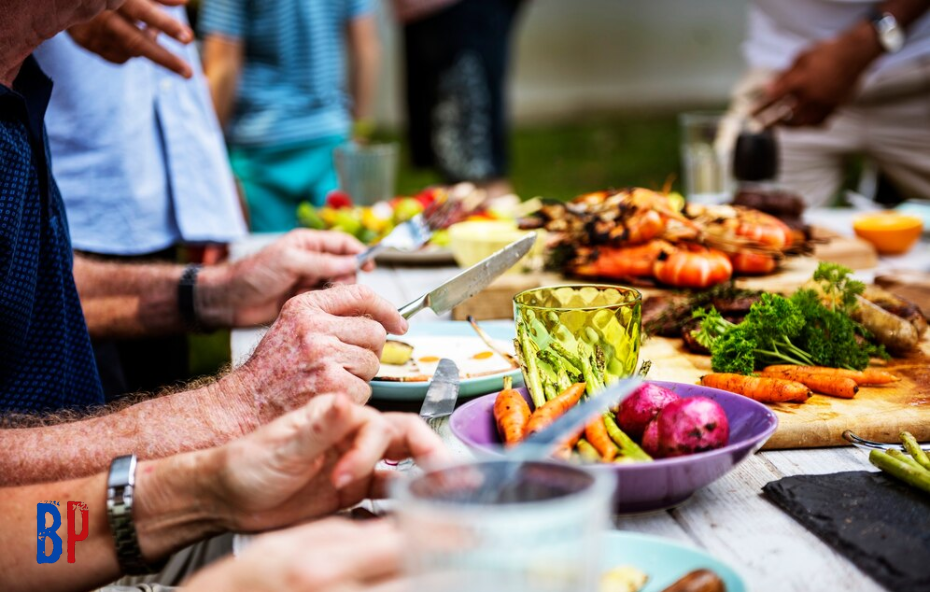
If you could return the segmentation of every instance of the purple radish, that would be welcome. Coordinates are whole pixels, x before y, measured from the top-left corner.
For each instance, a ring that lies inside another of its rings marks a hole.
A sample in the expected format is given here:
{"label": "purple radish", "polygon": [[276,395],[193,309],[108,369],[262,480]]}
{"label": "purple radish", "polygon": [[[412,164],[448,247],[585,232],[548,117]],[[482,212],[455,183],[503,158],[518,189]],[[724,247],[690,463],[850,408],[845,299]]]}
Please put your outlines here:
{"label": "purple radish", "polygon": [[621,403],[617,414],[617,418],[620,428],[633,439],[638,440],[643,437],[647,424],[654,419],[665,406],[680,399],[677,394],[667,389],[650,383],[646,383]]}
{"label": "purple radish", "polygon": [[664,457],[680,456],[719,448],[727,444],[729,436],[729,427],[726,414],[722,407],[714,401],[706,397],[693,397],[672,402],[665,406],[657,417],[657,435],[659,456]]}
{"label": "purple radish", "polygon": [[646,453],[655,458],[659,457],[658,440],[658,423],[657,419],[654,419],[648,423],[642,437],[642,447]]}

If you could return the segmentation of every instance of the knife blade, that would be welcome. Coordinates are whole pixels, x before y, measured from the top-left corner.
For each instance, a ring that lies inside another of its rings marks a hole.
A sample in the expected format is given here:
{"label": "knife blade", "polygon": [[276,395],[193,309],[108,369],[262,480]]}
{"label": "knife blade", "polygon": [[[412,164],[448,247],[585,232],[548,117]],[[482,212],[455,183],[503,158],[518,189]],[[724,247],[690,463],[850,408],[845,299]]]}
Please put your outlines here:
{"label": "knife blade", "polygon": [[420,417],[432,425],[431,420],[441,419],[451,414],[455,407],[459,391],[459,370],[454,361],[443,357],[439,363],[433,377],[420,411]]}
{"label": "knife blade", "polygon": [[431,308],[437,315],[447,312],[457,305],[478,293],[492,283],[495,279],[513,266],[529,252],[536,240],[536,233],[534,232],[514,242],[471,267],[429,292],[398,309],[401,315],[408,319],[425,308]]}

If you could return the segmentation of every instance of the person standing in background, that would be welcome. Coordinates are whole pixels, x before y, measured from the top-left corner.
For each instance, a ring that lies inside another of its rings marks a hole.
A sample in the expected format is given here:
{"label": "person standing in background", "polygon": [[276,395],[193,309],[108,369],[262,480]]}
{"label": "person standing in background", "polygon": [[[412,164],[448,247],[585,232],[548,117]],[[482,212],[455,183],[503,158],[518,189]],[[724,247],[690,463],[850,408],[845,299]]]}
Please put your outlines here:
{"label": "person standing in background", "polygon": [[749,7],[748,35],[743,47],[749,69],[735,89],[729,112],[743,116],[770,108],[782,113],[778,134],[781,185],[802,196],[810,207],[827,206],[841,187],[849,156],[866,155],[905,197],[930,198],[930,72],[930,3],[926,0],[754,0]]}
{"label": "person standing in background", "polygon": [[[285,231],[297,226],[296,206],[307,200],[319,206],[338,184],[332,158],[333,149],[351,138],[353,118],[359,128],[367,127],[373,110],[380,54],[371,0],[204,0],[201,7],[198,26],[204,38],[204,66],[217,113],[226,130],[233,169],[241,183],[249,206],[252,231],[261,232]],[[346,84],[346,55],[349,75]]]}
{"label": "person standing in background", "polygon": [[394,0],[396,16],[403,23],[406,108],[409,141],[413,166],[436,169],[446,183],[471,182],[486,190],[490,199],[511,193],[509,180],[509,125],[506,84],[512,33],[522,0]]}
{"label": "person standing in background", "polygon": [[[225,244],[245,235],[246,229],[223,141],[195,47],[179,43],[164,34],[160,40],[177,73],[143,59],[131,59],[120,65],[108,61],[80,46],[102,42],[121,13],[105,13],[94,20],[60,34],[42,44],[33,54],[55,83],[46,119],[55,175],[65,203],[72,243],[79,256],[131,262],[178,260],[180,246]],[[94,338],[94,352],[107,400],[132,392],[151,391],[189,378],[187,337],[183,334],[124,340]],[[183,6],[156,7],[191,39]]]}

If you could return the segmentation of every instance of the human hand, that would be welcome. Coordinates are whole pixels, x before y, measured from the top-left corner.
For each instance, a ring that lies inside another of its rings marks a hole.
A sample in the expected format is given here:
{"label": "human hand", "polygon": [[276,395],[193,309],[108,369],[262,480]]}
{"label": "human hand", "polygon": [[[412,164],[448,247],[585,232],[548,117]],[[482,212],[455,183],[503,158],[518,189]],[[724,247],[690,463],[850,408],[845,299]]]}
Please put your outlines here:
{"label": "human hand", "polygon": [[353,522],[343,519],[331,518],[325,520],[258,537],[240,556],[215,563],[198,572],[182,589],[192,592],[223,590],[227,592],[355,592],[402,590],[401,569],[402,537],[396,526],[388,520]]}
{"label": "human hand", "polygon": [[[160,31],[183,43],[190,43],[194,37],[190,28],[169,16],[156,5],[178,6],[185,4],[187,0],[126,0],[119,9],[104,11],[91,20],[71,26],[68,31],[74,41],[86,49],[99,55],[110,62],[121,64],[134,57],[144,57],[186,78],[192,77],[191,66],[159,44],[156,39]],[[145,25],[142,29],[138,23]]]}
{"label": "human hand", "polygon": [[780,111],[780,115],[775,122],[794,127],[820,125],[841,105],[851,99],[862,74],[873,60],[882,53],[870,24],[866,23],[836,38],[818,43],[799,55],[789,69],[781,73],[767,88],[764,99],[754,110],[754,114],[758,115],[771,108]]}
{"label": "human hand", "polygon": [[[354,283],[358,267],[355,255],[366,249],[363,244],[350,235],[335,231],[318,231],[302,229],[290,232],[255,255],[228,265],[206,267],[201,273],[198,283],[198,310],[207,326],[250,326],[270,322],[275,319],[284,303],[293,296],[332,283]],[[371,270],[373,265],[368,263],[362,269]]]}
{"label": "human hand", "polygon": [[340,286],[296,296],[286,303],[280,315],[246,363],[214,385],[227,401],[232,400],[245,410],[240,413],[245,421],[263,424],[323,393],[342,393],[359,403],[366,402],[371,391],[368,383],[380,368],[380,355],[388,332],[399,336],[407,331],[407,322],[400,316],[395,307],[366,286]]}
{"label": "human hand", "polygon": [[288,526],[297,522],[320,517],[354,505],[367,498],[383,497],[387,477],[397,473],[375,471],[376,464],[383,459],[400,460],[411,457],[421,462],[441,462],[447,460],[447,454],[438,436],[414,414],[380,413],[372,408],[355,404],[342,395],[320,395],[301,408],[276,420],[245,437],[204,453],[203,474],[210,475],[207,493],[202,495],[228,531],[253,532]]}

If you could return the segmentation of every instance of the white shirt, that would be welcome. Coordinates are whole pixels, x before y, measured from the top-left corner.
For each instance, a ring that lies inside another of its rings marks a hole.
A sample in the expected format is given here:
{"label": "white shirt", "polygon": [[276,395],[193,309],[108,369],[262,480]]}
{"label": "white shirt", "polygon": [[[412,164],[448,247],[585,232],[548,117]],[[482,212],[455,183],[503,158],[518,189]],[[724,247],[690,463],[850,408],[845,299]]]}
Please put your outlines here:
{"label": "white shirt", "polygon": [[[67,33],[60,33],[34,52],[42,68],[55,82],[46,120],[52,157],[52,169],[66,205],[73,248],[109,255],[136,255],[154,252],[179,243],[226,243],[247,233],[222,138],[195,47],[174,44],[163,35],[158,40],[190,63],[195,76],[188,81],[140,57],[116,66],[76,45]],[[184,19],[183,8],[166,8],[175,18]]]}
{"label": "white shirt", "polygon": [[[835,37],[869,15],[876,2],[872,0],[753,0],[749,9],[748,34],[743,46],[744,54],[749,66],[783,71],[792,64],[796,56],[815,42]],[[909,27],[904,48],[900,52],[882,56],[871,67],[867,74],[867,81],[879,72],[887,71],[917,58],[930,55],[930,11]]]}

